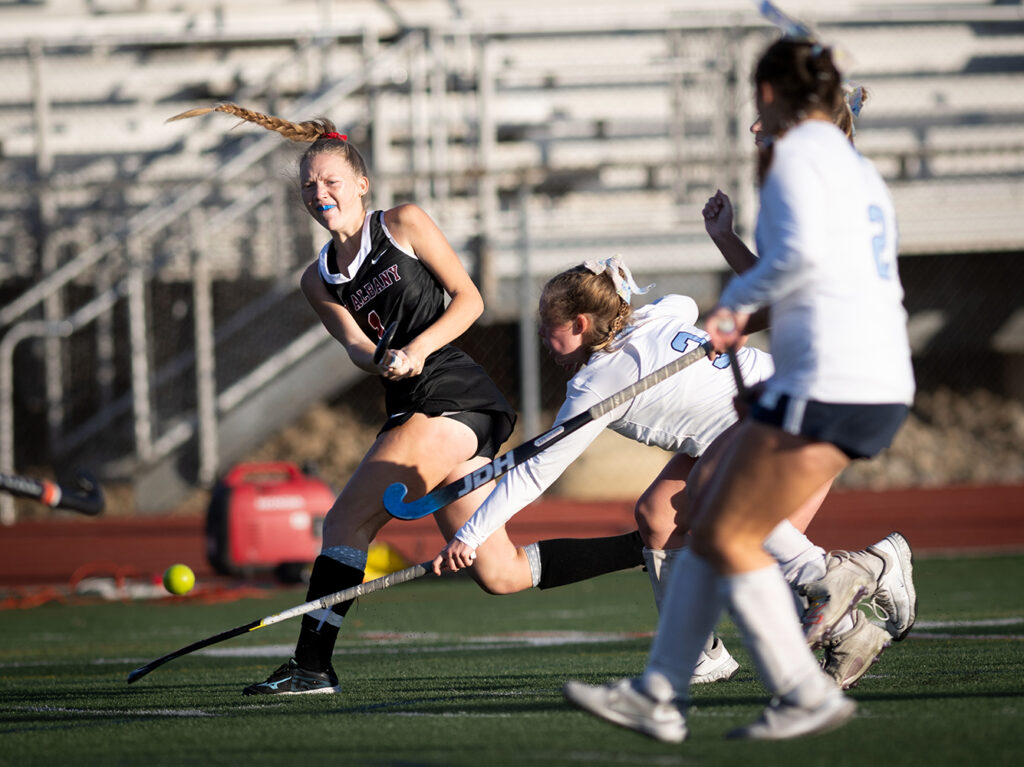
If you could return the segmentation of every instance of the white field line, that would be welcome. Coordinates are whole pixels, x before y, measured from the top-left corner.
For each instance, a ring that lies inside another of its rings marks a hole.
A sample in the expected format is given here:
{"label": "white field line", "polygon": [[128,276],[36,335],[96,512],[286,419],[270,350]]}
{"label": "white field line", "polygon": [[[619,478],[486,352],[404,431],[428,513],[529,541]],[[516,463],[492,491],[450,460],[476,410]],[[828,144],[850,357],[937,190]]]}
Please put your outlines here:
{"label": "white field line", "polygon": [[[653,632],[543,632],[539,631],[465,637],[421,632],[399,633],[368,633],[359,635],[358,639],[339,642],[335,650],[336,655],[403,654],[408,653],[490,651],[534,647],[547,647],[577,644],[595,644],[652,638]],[[984,619],[960,621],[918,621],[908,637],[927,639],[1021,640],[1023,636],[1016,634],[937,634],[930,631],[922,632],[916,629],[944,629],[998,627],[1024,624],[1024,616],[1000,619]],[[276,657],[289,654],[294,649],[292,644],[220,647],[201,650],[194,654],[214,657]]]}
{"label": "white field line", "polygon": [[[411,653],[485,651],[513,649],[528,647],[546,647],[579,644],[597,644],[640,639],[649,639],[654,635],[650,632],[527,632],[462,638],[454,635],[427,634],[419,633],[371,634],[363,636],[358,644],[351,642],[339,642],[335,649],[335,655],[401,654]],[[260,645],[262,646],[212,648],[200,651],[194,654],[218,657],[274,657],[292,652],[294,645]],[[365,646],[366,641],[372,642],[372,646]],[[423,644],[431,641],[439,644]]]}
{"label": "white field line", "polygon": [[218,715],[196,709],[186,709],[182,710],[170,709],[142,710],[114,709],[95,709],[48,706],[5,706],[7,710],[25,711],[37,713],[49,713],[111,717],[139,716],[180,717],[213,717]]}
{"label": "white field line", "polygon": [[1007,617],[1009,618],[964,620],[966,621],[917,621],[914,626],[915,629],[919,629],[968,628],[995,627],[1016,625],[1024,623],[1024,617]]}
{"label": "white field line", "polygon": [[[341,655],[395,654],[404,653],[487,651],[579,644],[597,644],[651,638],[654,632],[550,632],[535,631],[467,637],[456,635],[422,632],[368,632],[355,635],[338,642],[335,653]],[[978,640],[1022,640],[1024,636],[1017,634],[967,634],[933,633],[933,629],[985,628],[1020,625],[1024,623],[1024,617],[941,621],[918,621],[908,638]],[[264,644],[259,645],[220,647],[196,651],[195,655],[213,657],[275,657],[291,654],[294,644]],[[93,665],[128,665],[148,662],[151,658],[121,658],[83,660],[12,662],[0,663],[0,669],[89,663]]]}
{"label": "white field line", "polygon": [[1004,634],[965,634],[953,633],[911,632],[907,638],[920,639],[945,640],[1012,640],[1019,641],[1024,640],[1024,634],[1012,634],[1008,635]]}
{"label": "white field line", "polygon": [[969,634],[934,631],[938,629],[991,628],[1014,626],[1024,624],[1024,617],[1009,617],[1005,618],[941,621],[917,621],[908,637],[916,639],[951,640],[1010,640],[1019,641],[1024,639],[1024,635],[1018,634]]}

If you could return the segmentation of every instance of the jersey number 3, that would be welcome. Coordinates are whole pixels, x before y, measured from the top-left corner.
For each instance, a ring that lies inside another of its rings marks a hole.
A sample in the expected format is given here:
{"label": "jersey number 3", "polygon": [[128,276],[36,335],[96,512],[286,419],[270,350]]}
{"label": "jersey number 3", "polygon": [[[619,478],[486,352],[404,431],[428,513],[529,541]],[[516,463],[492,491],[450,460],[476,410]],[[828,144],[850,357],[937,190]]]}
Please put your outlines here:
{"label": "jersey number 3", "polygon": [[[674,337],[671,345],[674,350],[685,354],[705,342],[706,339],[688,332],[680,331]],[[728,368],[730,359],[728,354],[723,353],[718,355],[712,364],[719,369]]]}

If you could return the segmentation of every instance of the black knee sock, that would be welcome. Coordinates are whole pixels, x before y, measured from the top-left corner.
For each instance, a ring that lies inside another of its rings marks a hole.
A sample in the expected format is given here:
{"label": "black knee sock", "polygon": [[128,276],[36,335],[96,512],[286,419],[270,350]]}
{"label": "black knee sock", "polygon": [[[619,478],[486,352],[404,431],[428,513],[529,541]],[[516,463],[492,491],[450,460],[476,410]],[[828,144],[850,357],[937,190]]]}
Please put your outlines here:
{"label": "black knee sock", "polygon": [[[307,614],[303,617],[295,652],[296,663],[303,668],[315,671],[324,671],[329,667],[339,628]],[[310,578],[306,601],[310,601],[359,584],[363,581],[364,572],[348,565],[343,564],[329,557],[321,555],[315,560]],[[331,611],[339,616],[344,617],[353,602],[351,600],[332,606]]]}
{"label": "black knee sock", "polygon": [[643,542],[637,530],[624,535],[599,538],[577,539],[571,538],[544,540],[537,543],[541,566],[541,575],[538,588],[545,589],[569,584],[607,573],[633,568],[643,564]]}

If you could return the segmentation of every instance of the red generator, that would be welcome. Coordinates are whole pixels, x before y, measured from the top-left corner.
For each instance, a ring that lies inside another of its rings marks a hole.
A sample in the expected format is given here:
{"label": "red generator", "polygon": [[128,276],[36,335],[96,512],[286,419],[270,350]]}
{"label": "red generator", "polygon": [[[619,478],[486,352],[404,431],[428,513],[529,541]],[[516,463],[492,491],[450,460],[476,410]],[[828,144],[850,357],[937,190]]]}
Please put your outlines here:
{"label": "red generator", "polygon": [[323,519],[337,496],[329,485],[289,462],[255,462],[239,464],[232,468],[213,490],[206,518],[206,543],[209,562],[218,573],[235,575],[273,570],[282,581],[297,582],[304,579],[311,564],[321,550]]}

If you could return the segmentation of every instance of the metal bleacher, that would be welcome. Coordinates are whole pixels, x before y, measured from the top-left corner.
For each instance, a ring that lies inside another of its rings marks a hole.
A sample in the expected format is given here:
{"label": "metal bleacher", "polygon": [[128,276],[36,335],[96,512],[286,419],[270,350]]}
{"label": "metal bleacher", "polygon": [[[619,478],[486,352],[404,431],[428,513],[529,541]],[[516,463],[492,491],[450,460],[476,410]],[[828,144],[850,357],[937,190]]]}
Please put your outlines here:
{"label": "metal bleacher", "polygon": [[[655,278],[708,302],[719,288],[723,265],[704,234],[700,208],[717,187],[734,197],[741,234],[749,234],[754,214],[749,71],[771,31],[741,0],[642,0],[627,7],[614,0],[502,3],[489,0],[35,0],[0,0],[0,328],[0,467],[93,465],[105,478],[134,480],[142,507],[164,508],[190,486],[208,484],[226,466],[316,398],[331,396],[358,376],[297,296],[295,277],[323,239],[295,201],[295,147],[222,115],[166,124],[166,118],[194,106],[230,100],[297,120],[327,114],[366,152],[373,172],[374,206],[414,199],[438,221],[484,291],[488,322],[515,320],[529,304],[521,289],[580,259],[624,253],[640,279]],[[849,1],[783,3],[843,48],[851,76],[873,92],[859,124],[858,146],[884,173],[896,199],[904,255],[1024,251],[1024,14],[1019,4],[907,2],[900,5]]]}

